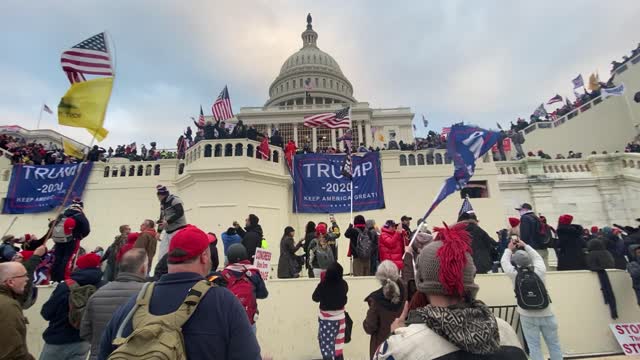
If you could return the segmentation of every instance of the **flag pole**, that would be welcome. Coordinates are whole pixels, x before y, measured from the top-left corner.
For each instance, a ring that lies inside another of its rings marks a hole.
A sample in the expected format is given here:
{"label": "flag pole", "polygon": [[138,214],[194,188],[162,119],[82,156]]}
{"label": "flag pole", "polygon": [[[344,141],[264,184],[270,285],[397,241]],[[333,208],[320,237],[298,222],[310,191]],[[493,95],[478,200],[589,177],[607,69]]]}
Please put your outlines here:
{"label": "flag pole", "polygon": [[44,100],[41,105],[39,114],[38,118],[37,125],[36,129],[39,129],[40,127],[42,115],[43,110],[44,106]]}

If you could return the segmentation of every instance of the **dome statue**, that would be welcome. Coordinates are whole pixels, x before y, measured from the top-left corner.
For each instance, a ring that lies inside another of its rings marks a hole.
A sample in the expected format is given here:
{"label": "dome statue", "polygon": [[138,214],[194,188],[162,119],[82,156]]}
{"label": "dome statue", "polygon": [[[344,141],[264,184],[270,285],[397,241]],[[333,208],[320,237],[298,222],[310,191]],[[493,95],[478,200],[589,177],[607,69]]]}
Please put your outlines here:
{"label": "dome statue", "polygon": [[351,83],[344,75],[338,64],[332,56],[319,49],[317,45],[318,34],[313,30],[311,14],[307,14],[307,28],[301,35],[303,48],[287,58],[283,64],[279,74],[268,89],[270,97],[264,106],[281,106],[311,104],[351,103],[356,101],[353,97],[353,88]]}

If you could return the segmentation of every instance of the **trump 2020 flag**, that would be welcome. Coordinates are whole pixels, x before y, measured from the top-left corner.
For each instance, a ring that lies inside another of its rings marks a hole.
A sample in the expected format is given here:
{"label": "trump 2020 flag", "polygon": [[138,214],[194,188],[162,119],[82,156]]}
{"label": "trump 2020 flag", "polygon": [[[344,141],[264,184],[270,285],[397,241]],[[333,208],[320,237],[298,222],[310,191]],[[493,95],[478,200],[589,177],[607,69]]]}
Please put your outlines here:
{"label": "trump 2020 flag", "polygon": [[600,88],[603,99],[604,98],[611,96],[622,96],[624,93],[625,87],[624,89],[624,84],[621,84],[617,86],[612,88]]}
{"label": "trump 2020 flag", "polygon": [[498,140],[498,133],[493,131],[485,130],[475,126],[457,124],[452,126],[448,137],[447,150],[448,154],[452,157],[454,165],[454,172],[453,176],[447,179],[440,190],[433,203],[425,215],[423,219],[426,219],[439,204],[451,194],[464,188],[475,172],[476,160],[489,151]]}

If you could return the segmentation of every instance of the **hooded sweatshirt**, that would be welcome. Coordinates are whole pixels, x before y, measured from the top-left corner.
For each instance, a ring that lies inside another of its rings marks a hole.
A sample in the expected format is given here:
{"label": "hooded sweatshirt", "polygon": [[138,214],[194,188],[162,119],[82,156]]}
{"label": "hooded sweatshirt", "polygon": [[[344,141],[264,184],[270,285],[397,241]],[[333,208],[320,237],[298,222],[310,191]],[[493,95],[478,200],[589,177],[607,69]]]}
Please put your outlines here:
{"label": "hooded sweatshirt", "polygon": [[236,234],[229,234],[226,232],[222,232],[221,236],[223,243],[224,252],[225,256],[226,256],[228,249],[231,245],[242,242],[242,238],[240,235]]}
{"label": "hooded sweatshirt", "polygon": [[373,359],[378,360],[441,359],[480,359],[503,360],[526,360],[527,356],[521,348],[519,340],[511,326],[503,320],[495,317],[489,308],[480,301],[474,301],[469,304],[462,304],[445,307],[437,307],[429,305],[409,313],[406,327],[396,329],[394,333],[389,339],[382,343],[374,355]]}

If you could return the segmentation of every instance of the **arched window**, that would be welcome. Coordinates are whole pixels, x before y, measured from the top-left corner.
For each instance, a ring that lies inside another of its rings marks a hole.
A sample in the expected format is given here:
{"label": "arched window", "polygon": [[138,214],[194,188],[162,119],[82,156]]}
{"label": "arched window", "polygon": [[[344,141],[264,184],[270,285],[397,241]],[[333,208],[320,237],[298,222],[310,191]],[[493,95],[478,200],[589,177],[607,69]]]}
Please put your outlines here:
{"label": "arched window", "polygon": [[400,155],[400,166],[407,166],[407,159],[405,155]]}
{"label": "arched window", "polygon": [[160,174],[160,165],[158,164],[156,164],[154,168],[154,176],[159,176]]}
{"label": "arched window", "polygon": [[180,163],[178,168],[178,172],[180,175],[183,174],[185,165],[184,163]]}
{"label": "arched window", "polygon": [[234,156],[242,156],[243,154],[243,144],[239,143],[235,145],[235,152]]}
{"label": "arched window", "polygon": [[416,164],[416,162],[415,155],[411,154],[408,157],[408,164],[411,166],[415,166]]}
{"label": "arched window", "polygon": [[126,175],[126,168],[123,164],[123,166],[121,166],[120,171],[120,177],[125,177]]}
{"label": "arched window", "polygon": [[253,157],[254,147],[252,144],[248,144],[247,147],[247,157]]}
{"label": "arched window", "polygon": [[144,169],[143,165],[139,165],[137,169],[137,176],[143,176],[144,170]]}
{"label": "arched window", "polygon": [[214,153],[214,157],[221,157],[222,155],[222,145],[220,144],[216,144],[215,147]]}
{"label": "arched window", "polygon": [[426,156],[426,161],[427,165],[433,165],[434,163],[434,157],[433,153],[428,153]]}
{"label": "arched window", "polygon": [[417,157],[417,164],[420,165],[425,165],[425,159],[423,154],[418,154]]}
{"label": "arched window", "polygon": [[444,154],[445,165],[446,164],[451,164],[452,162],[452,160],[448,153],[448,152]]}
{"label": "arched window", "polygon": [[132,164],[129,168],[129,172],[128,176],[133,177],[131,176],[135,176],[135,166],[133,165]]}
{"label": "arched window", "polygon": [[226,144],[225,146],[225,150],[224,155],[225,157],[232,156],[233,154],[233,145],[231,144]]}
{"label": "arched window", "polygon": [[272,161],[275,163],[279,163],[279,151],[275,150],[274,150],[272,154]]}
{"label": "arched window", "polygon": [[205,145],[204,153],[204,157],[207,158],[212,156],[212,145],[210,144],[206,144],[208,145]]}
{"label": "arched window", "polygon": [[108,167],[107,165],[104,169],[104,177],[109,177],[110,169],[109,165]]}
{"label": "arched window", "polygon": [[151,176],[153,169],[152,164],[151,166],[150,164],[146,166],[145,175],[146,176]]}
{"label": "arched window", "polygon": [[443,160],[442,155],[441,153],[436,153],[435,156],[435,164],[441,165],[442,163],[443,165]]}
{"label": "arched window", "polygon": [[111,176],[113,177],[117,177],[118,175],[118,169],[117,167],[113,167],[112,169],[112,173]]}

